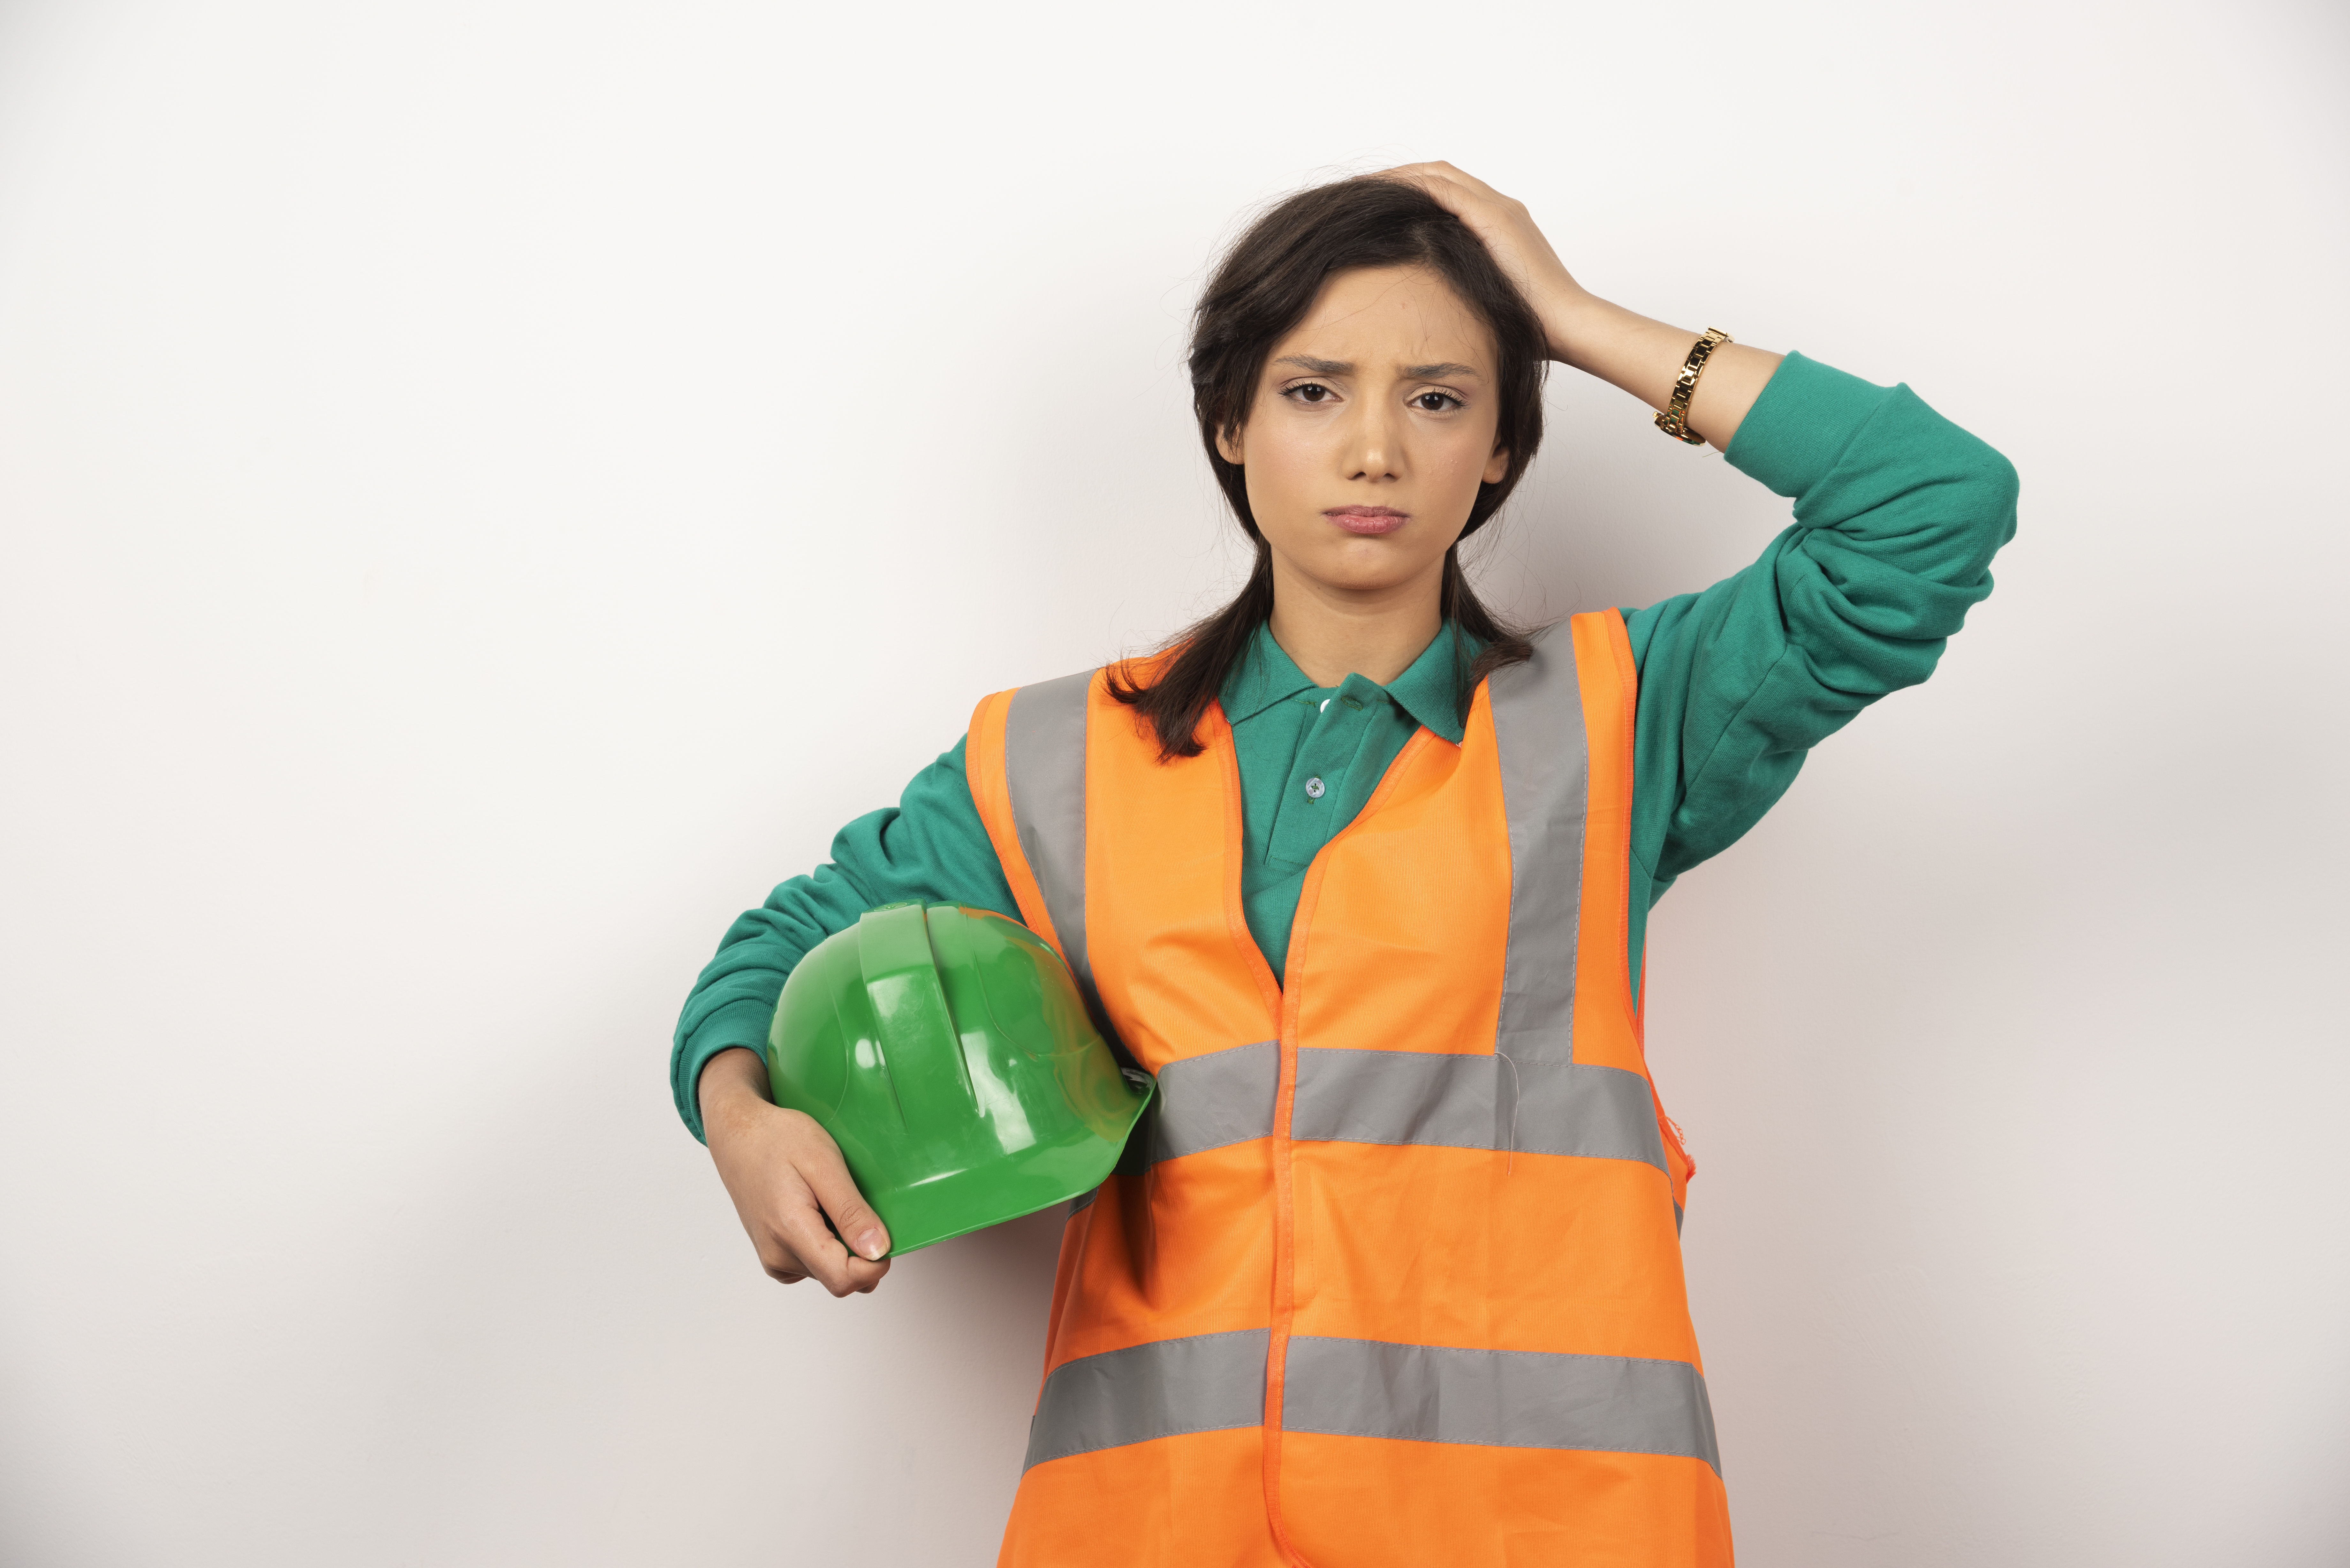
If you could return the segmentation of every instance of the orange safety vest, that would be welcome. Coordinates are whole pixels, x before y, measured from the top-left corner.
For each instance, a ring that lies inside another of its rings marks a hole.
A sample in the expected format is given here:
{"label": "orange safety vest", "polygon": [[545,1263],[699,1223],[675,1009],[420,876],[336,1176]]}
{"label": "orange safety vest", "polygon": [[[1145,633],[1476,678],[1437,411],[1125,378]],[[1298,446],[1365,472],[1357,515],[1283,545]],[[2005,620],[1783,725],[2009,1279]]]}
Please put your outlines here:
{"label": "orange safety vest", "polygon": [[1303,881],[1283,981],[1271,974],[1242,914],[1242,795],[1230,725],[1211,708],[1199,756],[1159,762],[1155,740],[1097,671],[989,696],[974,712],[965,753],[972,794],[1025,920],[1066,957],[1104,1024],[1159,1085],[1154,1117],[1119,1169],[1066,1220],[1039,1400],[1000,1564],[1242,1565],[1729,1565],[1727,1508],[1678,1242],[1690,1164],[1648,1080],[1626,950],[1636,680],[1623,620],[1606,612],[1577,616],[1537,639],[1534,657],[1480,684],[1457,747],[1422,728],[1405,744],[1357,818],[1322,847]]}

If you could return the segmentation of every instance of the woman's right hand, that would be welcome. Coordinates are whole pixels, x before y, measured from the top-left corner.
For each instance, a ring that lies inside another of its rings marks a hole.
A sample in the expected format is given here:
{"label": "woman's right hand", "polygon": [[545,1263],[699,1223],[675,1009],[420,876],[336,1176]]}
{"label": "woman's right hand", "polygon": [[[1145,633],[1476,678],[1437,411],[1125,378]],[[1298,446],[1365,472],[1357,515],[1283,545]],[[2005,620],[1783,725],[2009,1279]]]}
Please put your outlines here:
{"label": "woman's right hand", "polygon": [[1382,177],[1419,185],[1474,233],[1535,312],[1544,326],[1551,358],[1572,365],[1577,318],[1596,303],[1565,265],[1523,202],[1506,196],[1446,161],[1405,165],[1383,171]]}
{"label": "woman's right hand", "polygon": [[813,1276],[837,1297],[870,1292],[889,1270],[887,1231],[858,1189],[832,1137],[809,1116],[772,1104],[764,1063],[755,1052],[739,1048],[720,1053],[706,1064],[698,1087],[705,1137],[715,1165],[767,1274],[786,1285]]}

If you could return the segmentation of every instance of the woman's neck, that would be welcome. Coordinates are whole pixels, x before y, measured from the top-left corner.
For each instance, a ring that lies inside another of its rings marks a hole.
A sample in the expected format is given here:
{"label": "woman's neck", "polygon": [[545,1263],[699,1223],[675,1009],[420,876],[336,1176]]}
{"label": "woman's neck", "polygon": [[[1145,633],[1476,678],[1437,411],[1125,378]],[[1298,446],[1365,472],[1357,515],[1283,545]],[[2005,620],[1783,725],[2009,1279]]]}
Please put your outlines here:
{"label": "woman's neck", "polygon": [[1270,618],[1271,634],[1284,651],[1317,687],[1335,687],[1353,673],[1385,686],[1405,671],[1441,630],[1441,566],[1413,582],[1370,590],[1338,588],[1313,581],[1289,569],[1277,556],[1274,561],[1274,601]]}

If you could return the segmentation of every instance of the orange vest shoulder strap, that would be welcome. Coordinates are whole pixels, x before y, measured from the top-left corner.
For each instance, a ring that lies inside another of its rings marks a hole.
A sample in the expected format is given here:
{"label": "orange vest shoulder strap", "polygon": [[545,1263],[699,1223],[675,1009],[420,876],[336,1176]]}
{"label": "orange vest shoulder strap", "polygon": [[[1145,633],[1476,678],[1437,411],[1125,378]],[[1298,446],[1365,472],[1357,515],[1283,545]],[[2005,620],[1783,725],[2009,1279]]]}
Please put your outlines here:
{"label": "orange vest shoulder strap", "polygon": [[[1628,1051],[1638,1053],[1641,1021],[1629,978],[1628,950],[1629,861],[1637,685],[1627,627],[1619,612],[1609,609],[1575,615],[1569,623],[1584,722],[1587,773],[1578,947],[1577,1029],[1578,1060],[1586,1041],[1596,1050],[1621,1026]],[[1612,1064],[1633,1067],[1634,1059]]]}
{"label": "orange vest shoulder strap", "polygon": [[1060,941],[1039,884],[1022,847],[1012,804],[1006,753],[1007,726],[1014,698],[1019,694],[1016,689],[995,692],[983,699],[975,709],[967,733],[965,755],[966,775],[972,798],[1025,925],[1059,950]]}
{"label": "orange vest shoulder strap", "polygon": [[1569,624],[1588,738],[1590,804],[1594,809],[1625,813],[1627,836],[1623,848],[1628,853],[1628,828],[1634,760],[1633,742],[1637,708],[1637,674],[1626,625],[1620,613],[1612,609],[1575,615]]}
{"label": "orange vest shoulder strap", "polygon": [[1155,659],[1086,671],[993,694],[978,704],[967,736],[966,772],[975,804],[1025,923],[1058,950],[1090,997],[1092,985],[1087,931],[1087,829],[1088,775],[1097,746],[1140,731],[1134,725],[1094,724],[1095,716],[1119,711],[1109,684],[1115,672],[1148,679],[1159,661]]}

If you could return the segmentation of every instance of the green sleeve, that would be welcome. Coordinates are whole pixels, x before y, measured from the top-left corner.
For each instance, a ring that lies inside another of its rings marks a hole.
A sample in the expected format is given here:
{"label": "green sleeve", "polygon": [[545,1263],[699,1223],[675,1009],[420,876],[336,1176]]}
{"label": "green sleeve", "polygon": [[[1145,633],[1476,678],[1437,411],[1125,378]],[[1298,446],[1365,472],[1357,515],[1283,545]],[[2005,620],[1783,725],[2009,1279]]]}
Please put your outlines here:
{"label": "green sleeve", "polygon": [[676,1107],[697,1139],[703,1136],[698,1107],[698,1080],[710,1057],[734,1046],[764,1051],[773,1013],[786,975],[823,939],[853,926],[866,909],[901,899],[952,901],[1019,919],[1014,900],[970,793],[964,764],[964,741],[959,742],[913,778],[897,807],[875,811],[847,825],[833,840],[830,862],[775,888],[762,906],[736,919],[692,988],[676,1028],[671,1066]]}
{"label": "green sleeve", "polygon": [[1990,559],[2014,534],[2018,476],[2002,455],[1936,413],[1905,386],[1882,388],[1790,353],[1753,405],[1725,455],[1733,466],[1794,502],[1794,521],[1749,567],[1710,588],[1625,614],[1639,674],[1633,831],[1632,956],[1636,977],[1648,909],[1680,874],[1732,845],[1782,796],[1808,751],[1882,695],[1925,680],[1970,607],[1991,593]]}

